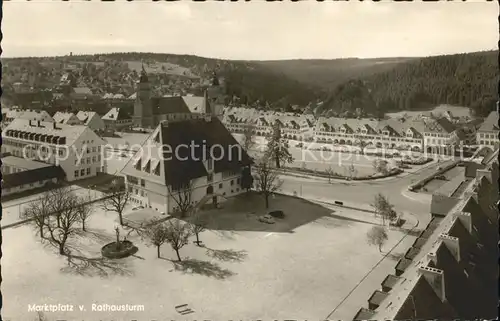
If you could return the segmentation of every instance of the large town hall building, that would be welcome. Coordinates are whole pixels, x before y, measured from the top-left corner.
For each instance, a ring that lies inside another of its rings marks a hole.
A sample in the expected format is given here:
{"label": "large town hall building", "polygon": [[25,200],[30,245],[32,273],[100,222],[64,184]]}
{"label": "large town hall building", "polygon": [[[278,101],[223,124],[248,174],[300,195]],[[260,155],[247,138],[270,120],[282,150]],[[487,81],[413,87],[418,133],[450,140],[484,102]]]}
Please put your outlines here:
{"label": "large town hall building", "polygon": [[205,91],[203,97],[187,96],[174,96],[152,97],[151,90],[151,86],[147,74],[143,67],[137,86],[136,98],[134,105],[133,125],[136,127],[153,129],[157,127],[162,121],[182,120],[203,118],[205,115],[218,116],[222,114],[223,107],[220,103],[220,95],[222,92],[216,75],[214,73],[214,80],[212,80],[212,86]]}

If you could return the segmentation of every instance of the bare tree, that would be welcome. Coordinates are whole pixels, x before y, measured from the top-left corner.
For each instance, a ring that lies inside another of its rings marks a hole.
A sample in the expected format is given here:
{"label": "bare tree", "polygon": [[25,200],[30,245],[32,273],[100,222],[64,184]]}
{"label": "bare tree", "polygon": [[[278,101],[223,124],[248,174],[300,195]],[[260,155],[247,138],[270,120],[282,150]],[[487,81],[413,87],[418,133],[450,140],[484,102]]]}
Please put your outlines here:
{"label": "bare tree", "polygon": [[254,147],[256,143],[255,140],[255,125],[251,124],[248,124],[244,126],[243,132],[243,136],[242,145],[245,151],[247,151],[247,152]]}
{"label": "bare tree", "polygon": [[347,170],[349,179],[353,179],[357,174],[357,171],[353,163],[352,163],[348,166]]}
{"label": "bare tree", "polygon": [[388,235],[386,229],[383,227],[379,226],[375,226],[367,232],[367,240],[370,245],[374,245],[378,246],[379,252],[382,252],[382,247],[388,239]]}
{"label": "bare tree", "polygon": [[101,206],[104,211],[112,211],[117,213],[119,218],[120,225],[124,226],[123,225],[123,213],[131,197],[131,195],[128,190],[117,187],[111,189],[111,191],[107,194],[107,198],[103,201]]}
{"label": "bare tree", "polygon": [[256,186],[257,191],[264,196],[266,208],[269,208],[269,197],[280,188],[283,182],[279,178],[278,173],[270,167],[269,162],[267,157],[264,157],[259,163],[256,167],[256,172],[255,176]]}
{"label": "bare tree", "polygon": [[93,207],[91,203],[91,199],[90,196],[88,197],[83,197],[78,200],[78,206],[74,209],[77,211],[80,221],[82,225],[82,230],[86,232],[86,225],[85,225],[89,218],[93,213],[94,208]]}
{"label": "bare tree", "polygon": [[62,199],[59,194],[55,195],[58,201],[63,202],[64,206],[59,206],[59,212],[54,212],[55,218],[52,216],[47,217],[46,224],[45,226],[49,233],[49,241],[59,247],[59,254],[64,255],[66,254],[66,243],[69,237],[77,231],[76,224],[81,221],[77,209],[80,204],[78,202],[78,197],[72,192],[65,194]]}
{"label": "bare tree", "polygon": [[375,159],[373,162],[373,167],[375,171],[375,172],[384,174],[384,175],[389,173],[389,166],[387,161],[382,159]]}
{"label": "bare tree", "polygon": [[206,228],[208,224],[208,222],[205,216],[202,216],[200,212],[196,210],[196,211],[193,212],[191,223],[191,227],[192,233],[196,236],[196,240],[195,242],[197,246],[201,246],[200,245],[201,242],[199,238],[199,234],[206,230]]}
{"label": "bare tree", "polygon": [[169,221],[167,225],[167,241],[175,251],[177,255],[178,261],[182,261],[180,256],[179,251],[183,246],[188,244],[188,240],[191,234],[191,231],[188,224],[182,222],[174,219],[175,222]]}
{"label": "bare tree", "polygon": [[190,180],[189,182],[175,186],[170,185],[168,188],[169,194],[176,204],[178,209],[181,214],[181,217],[186,217],[187,214],[192,207],[192,183]]}
{"label": "bare tree", "polygon": [[385,224],[386,219],[387,220],[391,221],[397,218],[397,214],[394,210],[394,205],[393,205],[389,202],[388,198],[381,193],[377,193],[374,198],[374,202],[371,205],[375,210],[376,215],[378,215],[382,218],[382,222],[384,226]]}
{"label": "bare tree", "polygon": [[158,222],[157,220],[153,220],[148,223],[142,232],[143,234],[148,240],[152,245],[156,246],[157,250],[157,256],[159,259],[161,255],[160,252],[160,247],[169,240],[168,236],[169,230],[167,224],[163,222]]}
{"label": "bare tree", "polygon": [[364,155],[364,153],[366,146],[370,145],[369,144],[368,142],[361,140],[359,140],[356,145],[360,148],[360,154],[363,155]]}
{"label": "bare tree", "polygon": [[331,166],[327,168],[325,172],[326,172],[328,179],[328,183],[330,184],[332,179],[334,175],[334,172]]}
{"label": "bare tree", "polygon": [[73,198],[68,197],[69,194],[74,195],[69,187],[62,187],[64,188],[54,189],[50,191],[44,196],[49,200],[49,210],[51,214],[55,215],[56,219],[57,227],[61,227],[61,222],[60,217],[65,210],[69,207],[73,205]]}
{"label": "bare tree", "polygon": [[27,207],[23,210],[22,215],[23,218],[32,220],[30,222],[36,227],[40,236],[42,240],[45,238],[44,229],[47,223],[48,217],[51,213],[50,202],[51,200],[49,192],[46,192],[43,197],[29,203]]}

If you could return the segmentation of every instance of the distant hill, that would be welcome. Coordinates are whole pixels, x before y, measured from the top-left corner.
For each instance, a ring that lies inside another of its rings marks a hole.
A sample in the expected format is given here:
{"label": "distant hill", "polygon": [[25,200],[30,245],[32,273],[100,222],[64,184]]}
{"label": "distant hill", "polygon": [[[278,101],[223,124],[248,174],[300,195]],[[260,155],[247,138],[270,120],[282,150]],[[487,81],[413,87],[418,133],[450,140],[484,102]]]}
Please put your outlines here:
{"label": "distant hill", "polygon": [[395,65],[391,70],[352,80],[336,86],[324,103],[315,113],[322,114],[355,114],[357,110],[365,113],[379,116],[385,112],[403,110],[426,110],[441,104],[469,106],[475,116],[484,116],[494,109],[497,98],[498,84],[498,51],[490,51],[465,54],[448,55],[415,59]]}
{"label": "distant hill", "polygon": [[319,87],[329,91],[333,89],[338,85],[352,79],[369,76],[381,72],[387,71],[402,63],[420,59],[421,58],[382,58],[370,59],[348,58],[346,59],[318,60],[313,59],[266,61],[253,61],[257,64],[279,73],[283,73],[285,75],[302,83]]}

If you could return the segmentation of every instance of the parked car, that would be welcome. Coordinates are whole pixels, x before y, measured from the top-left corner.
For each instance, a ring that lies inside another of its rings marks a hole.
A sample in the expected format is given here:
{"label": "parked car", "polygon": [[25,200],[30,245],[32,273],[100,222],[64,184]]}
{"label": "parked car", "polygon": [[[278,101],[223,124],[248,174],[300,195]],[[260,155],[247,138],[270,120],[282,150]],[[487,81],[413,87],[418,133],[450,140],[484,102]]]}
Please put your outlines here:
{"label": "parked car", "polygon": [[142,206],[138,206],[136,207],[135,207],[131,210],[135,210],[134,211],[136,210],[143,209],[145,208]]}
{"label": "parked car", "polygon": [[269,215],[266,215],[258,217],[258,220],[261,222],[269,224],[274,224],[275,222],[272,216]]}
{"label": "parked car", "polygon": [[447,180],[446,176],[443,175],[439,175],[435,177],[435,179],[440,180]]}
{"label": "parked car", "polygon": [[281,210],[274,210],[276,211],[272,211],[268,213],[271,216],[275,218],[283,219],[285,216],[284,212]]}

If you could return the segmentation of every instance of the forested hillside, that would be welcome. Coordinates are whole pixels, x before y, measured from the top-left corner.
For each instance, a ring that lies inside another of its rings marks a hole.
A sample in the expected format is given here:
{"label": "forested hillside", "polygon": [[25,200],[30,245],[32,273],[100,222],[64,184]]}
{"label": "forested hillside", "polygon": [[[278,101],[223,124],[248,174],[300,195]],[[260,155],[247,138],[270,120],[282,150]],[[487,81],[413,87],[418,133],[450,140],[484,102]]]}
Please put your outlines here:
{"label": "forested hillside", "polygon": [[380,73],[354,81],[347,82],[334,88],[328,98],[317,112],[319,114],[354,114],[357,108],[368,114],[374,115],[389,111],[406,110],[423,110],[439,104],[470,106],[474,114],[481,116],[488,114],[494,107],[497,99],[498,77],[498,52],[486,52],[430,57],[412,61],[395,66],[392,70]]}
{"label": "forested hillside", "polygon": [[302,83],[315,86],[326,90],[330,90],[343,83],[352,79],[370,76],[377,73],[390,70],[399,64],[420,58],[397,58],[382,58],[364,59],[354,58],[321,60],[311,59],[289,60],[265,61],[255,61],[255,63],[278,73],[282,73],[285,75]]}

